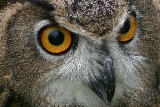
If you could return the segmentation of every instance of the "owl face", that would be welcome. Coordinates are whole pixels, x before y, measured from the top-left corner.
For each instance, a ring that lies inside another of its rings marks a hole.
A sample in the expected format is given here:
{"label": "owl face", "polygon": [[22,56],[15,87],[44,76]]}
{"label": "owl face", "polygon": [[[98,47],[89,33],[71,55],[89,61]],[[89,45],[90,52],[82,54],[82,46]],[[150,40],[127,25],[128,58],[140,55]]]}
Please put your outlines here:
{"label": "owl face", "polygon": [[[8,1],[8,3],[0,11],[0,33],[0,45],[1,49],[0,54],[0,71],[4,75],[10,75],[11,86],[10,87],[16,95],[20,97],[31,106],[43,107],[46,106],[72,106],[99,107],[116,106],[120,107],[127,106],[151,106],[157,104],[159,99],[158,92],[158,78],[159,70],[158,56],[160,43],[158,42],[160,33],[159,30],[160,29],[157,11],[156,12],[157,7],[150,8],[149,2],[144,0],[140,1],[136,0],[135,1],[113,0],[97,0],[93,1],[79,0],[46,0],[34,1],[27,0],[23,1],[19,0]],[[150,4],[153,4],[153,1],[149,0]]]}

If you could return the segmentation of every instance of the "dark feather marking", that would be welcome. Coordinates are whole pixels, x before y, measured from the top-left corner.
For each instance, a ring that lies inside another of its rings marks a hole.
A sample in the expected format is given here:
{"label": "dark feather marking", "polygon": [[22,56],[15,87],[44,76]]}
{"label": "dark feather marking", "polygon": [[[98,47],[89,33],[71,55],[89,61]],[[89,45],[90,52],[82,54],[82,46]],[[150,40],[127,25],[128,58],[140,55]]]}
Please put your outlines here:
{"label": "dark feather marking", "polygon": [[0,10],[2,8],[7,4],[8,0],[0,0]]}
{"label": "dark feather marking", "polygon": [[50,3],[49,4],[47,0],[4,0],[0,1],[0,7],[2,3],[2,6],[4,4],[5,6],[8,1],[10,4],[13,4],[17,2],[24,4],[26,2],[30,2],[45,9],[47,10],[51,10],[49,11],[54,10],[54,8]]}

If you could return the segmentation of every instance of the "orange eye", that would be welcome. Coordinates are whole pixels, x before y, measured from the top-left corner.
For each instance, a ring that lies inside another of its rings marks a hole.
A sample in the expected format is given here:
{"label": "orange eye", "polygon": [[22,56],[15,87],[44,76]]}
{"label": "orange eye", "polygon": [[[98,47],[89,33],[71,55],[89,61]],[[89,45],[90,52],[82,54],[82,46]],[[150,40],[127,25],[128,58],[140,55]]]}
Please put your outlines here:
{"label": "orange eye", "polygon": [[118,40],[121,42],[126,42],[130,40],[134,37],[135,34],[137,29],[137,23],[136,19],[134,15],[130,15],[130,17],[125,21],[123,26],[120,30],[120,35],[118,36]]}
{"label": "orange eye", "polygon": [[53,26],[49,26],[45,28],[42,32],[39,39],[40,39],[40,42],[43,48],[48,51],[54,54],[56,54],[61,53],[65,51],[70,47],[72,39],[70,32],[66,29],[60,28],[62,27]]}

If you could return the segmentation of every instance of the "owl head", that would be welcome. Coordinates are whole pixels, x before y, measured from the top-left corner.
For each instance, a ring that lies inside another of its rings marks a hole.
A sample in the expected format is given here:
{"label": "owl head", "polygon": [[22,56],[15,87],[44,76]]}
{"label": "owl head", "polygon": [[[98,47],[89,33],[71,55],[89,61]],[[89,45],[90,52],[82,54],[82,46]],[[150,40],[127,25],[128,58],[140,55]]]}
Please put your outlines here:
{"label": "owl head", "polygon": [[2,79],[0,79],[0,91],[3,93],[2,97],[3,99],[0,103],[2,105],[22,106],[49,107],[67,107],[71,106],[94,107],[138,107],[159,106],[160,98],[159,82],[160,78],[160,23],[160,2],[157,0],[101,0],[1,0],[0,2],[3,6],[0,9],[0,75]]}

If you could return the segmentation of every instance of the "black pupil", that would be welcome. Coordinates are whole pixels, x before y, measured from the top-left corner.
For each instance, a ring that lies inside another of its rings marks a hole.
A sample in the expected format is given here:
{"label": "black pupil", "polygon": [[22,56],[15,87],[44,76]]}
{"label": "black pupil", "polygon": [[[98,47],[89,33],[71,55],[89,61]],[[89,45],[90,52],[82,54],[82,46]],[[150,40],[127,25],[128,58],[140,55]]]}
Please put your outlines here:
{"label": "black pupil", "polygon": [[48,37],[49,41],[52,45],[61,45],[63,43],[64,39],[64,35],[61,31],[57,30],[53,30],[49,35]]}
{"label": "black pupil", "polygon": [[129,31],[130,27],[130,22],[128,18],[124,23],[124,24],[120,30],[121,35],[122,34],[125,34]]}

